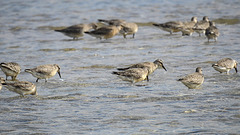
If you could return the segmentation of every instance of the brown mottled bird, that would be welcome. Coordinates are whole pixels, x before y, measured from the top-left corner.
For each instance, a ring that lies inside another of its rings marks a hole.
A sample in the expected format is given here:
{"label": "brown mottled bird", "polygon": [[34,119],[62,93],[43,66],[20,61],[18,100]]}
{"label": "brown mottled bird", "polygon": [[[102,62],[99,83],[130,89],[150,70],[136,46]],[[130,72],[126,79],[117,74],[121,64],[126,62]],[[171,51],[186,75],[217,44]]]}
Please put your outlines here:
{"label": "brown mottled bird", "polygon": [[148,77],[149,71],[147,67],[143,67],[145,68],[132,68],[122,71],[115,71],[111,73],[114,74],[118,75],[118,77],[125,81],[128,81],[132,83],[136,83],[147,79],[147,81],[149,80]]}
{"label": "brown mottled bird", "polygon": [[119,26],[120,24],[123,28],[120,30],[120,34],[122,34],[125,39],[127,35],[133,35],[132,38],[136,37],[135,36],[135,34],[138,30],[138,25],[136,23],[130,22],[126,22],[125,20],[117,19],[106,20],[102,19],[98,19],[99,22],[107,23],[109,25]]}
{"label": "brown mottled bird", "polygon": [[13,81],[14,80],[15,80],[18,74],[20,73],[21,69],[20,65],[18,63],[12,62],[8,62],[10,63],[2,63],[1,62],[0,67],[6,76],[6,81],[9,75],[10,76],[11,76]]}
{"label": "brown mottled bird", "polygon": [[119,33],[122,28],[122,26],[116,26],[113,25],[109,26],[104,26],[92,31],[87,32],[83,32],[97,38],[102,39],[102,38],[107,39],[111,38],[117,34]]}
{"label": "brown mottled bird", "polygon": [[162,60],[158,59],[153,62],[145,62],[134,64],[132,66],[124,68],[116,68],[119,70],[125,70],[133,68],[142,68],[147,67],[149,71],[149,74],[152,74],[156,69],[161,67],[162,68],[166,71],[168,70],[164,67],[163,62]]}
{"label": "brown mottled bird", "polygon": [[16,93],[20,94],[22,96],[31,94],[32,95],[37,95],[36,89],[36,85],[33,84],[33,83],[25,81],[10,81],[2,83],[3,87],[4,86],[9,90]]}

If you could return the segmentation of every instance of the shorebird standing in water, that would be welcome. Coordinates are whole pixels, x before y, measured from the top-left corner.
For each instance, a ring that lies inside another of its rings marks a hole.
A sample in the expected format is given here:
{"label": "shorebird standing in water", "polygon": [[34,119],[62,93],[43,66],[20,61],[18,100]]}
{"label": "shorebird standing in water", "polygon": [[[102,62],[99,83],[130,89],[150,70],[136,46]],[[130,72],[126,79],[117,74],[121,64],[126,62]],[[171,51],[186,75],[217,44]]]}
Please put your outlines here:
{"label": "shorebird standing in water", "polygon": [[113,26],[104,26],[92,31],[87,32],[83,32],[97,38],[102,39],[102,38],[107,39],[111,38],[117,34],[119,33],[122,28],[122,26],[117,26],[111,25]]}
{"label": "shorebird standing in water", "polygon": [[119,70],[127,70],[133,68],[144,68],[144,67],[148,68],[149,72],[149,75],[153,73],[156,69],[161,67],[162,68],[166,71],[168,70],[164,67],[163,62],[162,60],[158,59],[153,62],[144,62],[135,64],[129,67],[123,68],[116,68]]}
{"label": "shorebird standing in water", "polygon": [[36,86],[36,85],[30,82],[24,81],[8,81],[1,84],[4,86],[10,91],[20,94],[22,96],[31,94],[32,95],[37,95]]}
{"label": "shorebird standing in water", "polygon": [[202,21],[197,22],[193,28],[193,30],[199,34],[200,37],[203,32],[204,35],[206,30],[209,26],[209,18],[206,16],[204,16]]}
{"label": "shorebird standing in water", "polygon": [[192,17],[190,22],[183,22],[183,25],[178,28],[181,30],[182,34],[182,36],[189,35],[187,36],[191,36],[194,31],[193,28],[197,22],[197,17]]}
{"label": "shorebird standing in water", "polygon": [[178,28],[184,25],[183,24],[181,21],[168,21],[170,22],[156,24],[155,22],[153,25],[159,28],[164,31],[170,32],[170,34],[175,33],[180,31],[182,31]]}
{"label": "shorebird standing in water", "polygon": [[17,76],[20,72],[21,68],[19,64],[14,62],[10,62],[8,63],[2,63],[1,62],[0,67],[6,76],[6,81],[9,75],[10,76],[11,76],[13,81],[14,80],[15,80]]}
{"label": "shorebird standing in water", "polygon": [[210,25],[206,30],[205,34],[208,39],[208,43],[210,39],[214,39],[216,43],[217,39],[217,38],[220,34],[218,28],[216,27],[214,22],[210,21],[209,24]]}
{"label": "shorebird standing in water", "polygon": [[212,66],[215,70],[221,72],[219,73],[227,72],[225,73],[229,74],[229,71],[234,68],[235,68],[236,73],[238,72],[237,67],[237,63],[238,65],[237,61],[230,58],[224,58],[222,59],[218,61],[216,61],[218,62],[212,65]]}
{"label": "shorebird standing in water", "polygon": [[98,19],[99,22],[107,23],[109,25],[119,26],[120,24],[123,28],[120,30],[120,34],[122,34],[125,39],[127,35],[133,35],[133,39],[135,36],[135,34],[138,30],[138,26],[136,23],[128,22],[124,21],[126,20],[116,19],[106,20],[102,19]]}
{"label": "shorebird standing in water", "polygon": [[145,80],[149,81],[148,77],[149,71],[147,67],[143,67],[145,68],[134,68],[128,69],[124,71],[118,71],[120,72],[115,71],[111,73],[114,74],[118,75],[118,77],[125,81],[128,81],[132,83],[135,83]]}
{"label": "shorebird standing in water", "polygon": [[84,34],[84,32],[86,32],[90,30],[91,29],[96,29],[97,27],[98,26],[94,23],[89,23],[91,24],[81,24],[75,25],[59,30],[55,30],[56,32],[60,32],[69,37],[72,37],[74,39],[78,39],[78,38],[83,36]]}
{"label": "shorebird standing in water", "polygon": [[182,78],[178,79],[178,81],[180,81],[186,86],[190,89],[195,89],[202,85],[202,84],[204,81],[204,77],[202,73],[202,69],[203,68],[199,67],[197,69],[196,67],[196,72],[192,74],[190,74]]}
{"label": "shorebird standing in water", "polygon": [[25,72],[31,73],[33,76],[37,78],[36,82],[38,82],[39,79],[45,79],[45,82],[47,82],[47,79],[52,77],[57,73],[58,73],[60,78],[61,78],[60,69],[59,65],[55,64],[45,64],[47,65],[42,65],[35,67],[37,68],[29,69],[25,69]]}
{"label": "shorebird standing in water", "polygon": [[123,28],[120,32],[123,36],[125,39],[127,35],[132,35],[132,38],[136,37],[135,36],[135,34],[138,30],[138,25],[135,23],[125,22],[127,23],[123,23],[122,26]]}

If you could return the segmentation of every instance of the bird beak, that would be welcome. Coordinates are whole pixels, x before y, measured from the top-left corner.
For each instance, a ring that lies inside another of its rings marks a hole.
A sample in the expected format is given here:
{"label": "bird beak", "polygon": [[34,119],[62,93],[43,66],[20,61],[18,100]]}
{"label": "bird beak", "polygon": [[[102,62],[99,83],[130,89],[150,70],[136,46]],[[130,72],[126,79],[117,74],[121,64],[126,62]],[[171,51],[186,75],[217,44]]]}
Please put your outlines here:
{"label": "bird beak", "polygon": [[235,67],[236,74],[238,72],[237,67]]}
{"label": "bird beak", "polygon": [[60,71],[59,70],[58,72],[60,79],[61,77]]}
{"label": "bird beak", "polygon": [[164,66],[163,64],[162,67],[166,72],[167,70]]}

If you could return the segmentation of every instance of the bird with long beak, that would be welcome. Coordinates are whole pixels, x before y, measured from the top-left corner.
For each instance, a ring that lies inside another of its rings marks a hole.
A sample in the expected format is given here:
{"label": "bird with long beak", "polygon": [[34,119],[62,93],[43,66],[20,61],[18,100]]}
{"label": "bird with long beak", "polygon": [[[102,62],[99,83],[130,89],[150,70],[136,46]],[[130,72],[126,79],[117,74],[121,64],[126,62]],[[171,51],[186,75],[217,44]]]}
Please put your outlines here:
{"label": "bird with long beak", "polygon": [[218,62],[212,65],[212,66],[215,70],[221,72],[219,73],[227,72],[225,73],[229,74],[229,71],[234,68],[235,68],[236,73],[238,72],[237,67],[238,62],[237,61],[230,58],[224,58],[222,59],[218,61],[216,61]]}
{"label": "bird with long beak", "polygon": [[163,64],[163,61],[159,59],[157,59],[153,62],[145,62],[134,64],[128,67],[124,68],[116,68],[119,70],[127,70],[133,68],[143,68],[145,67],[149,70],[148,75],[152,74],[157,68],[163,68],[166,72],[167,70]]}
{"label": "bird with long beak", "polygon": [[164,69],[166,71],[168,70],[164,67],[163,62],[162,60],[158,59],[157,59],[153,62],[145,62],[134,64],[128,67],[124,68],[116,68],[119,70],[126,70],[132,68],[142,68],[147,67],[149,70],[149,74],[152,74],[156,69],[160,67]]}
{"label": "bird with long beak", "polygon": [[37,78],[36,82],[38,82],[39,79],[45,79],[45,82],[47,82],[47,79],[52,77],[57,73],[58,73],[60,78],[61,78],[60,69],[59,65],[55,64],[45,64],[47,65],[42,65],[35,67],[37,68],[29,69],[25,69],[25,72],[31,73],[33,76]]}

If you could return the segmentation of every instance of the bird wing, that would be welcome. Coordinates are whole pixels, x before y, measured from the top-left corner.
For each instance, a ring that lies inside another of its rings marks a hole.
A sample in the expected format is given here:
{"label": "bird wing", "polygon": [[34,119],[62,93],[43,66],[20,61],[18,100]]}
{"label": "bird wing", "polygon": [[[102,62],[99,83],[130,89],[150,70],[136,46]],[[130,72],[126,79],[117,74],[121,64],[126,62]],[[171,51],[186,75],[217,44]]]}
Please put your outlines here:
{"label": "bird wing", "polygon": [[19,72],[20,71],[20,67],[19,64],[12,62],[10,63],[1,63],[1,66],[15,72]]}
{"label": "bird wing", "polygon": [[226,58],[219,60],[217,63],[217,65],[223,67],[230,68],[234,67],[234,63],[232,59],[230,58]]}
{"label": "bird wing", "polygon": [[83,29],[83,24],[78,24],[80,25],[74,25],[61,30],[56,30],[56,31],[68,33],[81,33]]}
{"label": "bird wing", "polygon": [[204,30],[208,28],[209,26],[209,22],[205,21],[200,21],[194,25],[193,29],[196,30]]}
{"label": "bird wing", "polygon": [[142,70],[144,69],[138,68],[131,68],[133,69],[129,69],[124,72],[123,72],[122,76],[131,77],[135,77],[133,78],[140,79],[141,78],[144,71]]}
{"label": "bird wing", "polygon": [[43,65],[39,66],[33,69],[34,70],[38,73],[44,74],[48,74],[53,70],[53,66],[51,65]]}
{"label": "bird wing", "polygon": [[5,84],[8,84],[6,85],[15,89],[21,89],[23,91],[27,91],[31,90],[31,89],[33,86],[33,84],[29,82],[22,81],[19,81],[15,82],[10,82]]}
{"label": "bird wing", "polygon": [[111,32],[113,29],[105,27],[101,27],[103,28],[100,28],[96,30],[89,32],[89,34],[93,33],[91,34],[101,35],[105,35]]}
{"label": "bird wing", "polygon": [[182,81],[195,84],[201,84],[204,78],[202,74],[196,73],[192,73],[194,74],[190,74],[180,80]]}
{"label": "bird wing", "polygon": [[211,26],[206,29],[206,34],[209,34],[219,36],[219,32],[217,28],[215,26]]}

